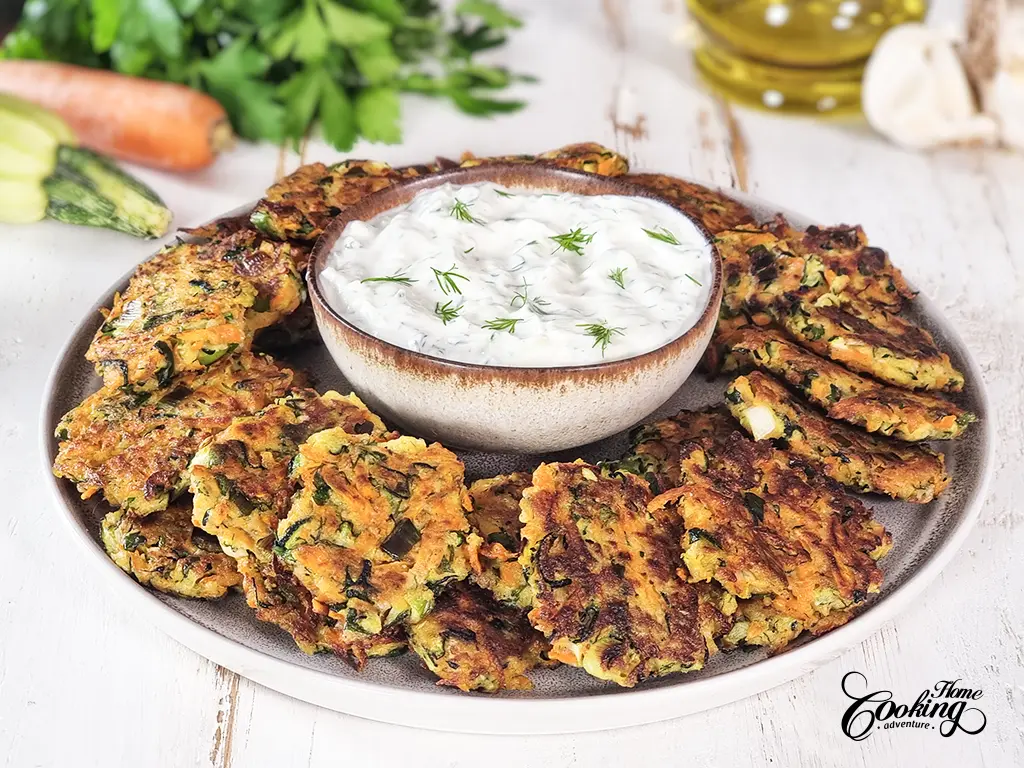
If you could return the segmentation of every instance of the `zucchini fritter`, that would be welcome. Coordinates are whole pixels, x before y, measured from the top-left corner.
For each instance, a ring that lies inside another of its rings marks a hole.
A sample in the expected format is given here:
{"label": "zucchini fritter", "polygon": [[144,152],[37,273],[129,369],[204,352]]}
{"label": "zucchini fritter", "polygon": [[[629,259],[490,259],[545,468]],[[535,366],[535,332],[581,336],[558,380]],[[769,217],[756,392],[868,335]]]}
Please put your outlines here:
{"label": "zucchini fritter", "polygon": [[916,294],[909,286],[899,269],[894,266],[883,249],[868,245],[868,238],[860,226],[841,225],[830,227],[809,226],[804,232],[794,229],[782,215],[778,215],[770,227],[777,236],[785,240],[790,249],[807,260],[813,272],[820,273],[831,293],[847,295],[895,313],[901,312],[904,300],[915,298]]}
{"label": "zucchini fritter", "polygon": [[532,606],[533,594],[519,560],[522,548],[520,513],[520,501],[524,490],[531,485],[531,474],[522,472],[475,481],[468,489],[473,509],[467,514],[468,520],[484,541],[480,548],[481,574],[471,577],[478,585],[490,591],[499,602],[523,608]]}
{"label": "zucchini fritter", "polygon": [[311,389],[298,389],[251,417],[240,418],[201,446],[190,467],[191,489],[194,495],[193,520],[198,527],[218,538],[225,551],[238,559],[247,601],[261,619],[275,624],[291,634],[300,648],[308,653],[331,651],[349,661],[355,668],[361,668],[367,657],[390,655],[405,648],[400,628],[373,636],[352,631],[334,619],[315,611],[312,596],[274,556],[273,546],[279,521],[285,516],[298,482],[288,472],[302,442],[321,430],[338,427],[350,433],[385,439],[394,435],[354,394],[346,396],[330,391],[321,396]]}
{"label": "zucchini fritter", "polygon": [[912,390],[941,390],[958,393],[964,386],[964,375],[954,368],[948,355],[938,349],[930,333],[906,319],[873,307],[865,302],[827,294],[815,301],[794,298],[776,312],[778,319],[789,334],[803,346],[820,355],[836,361],[857,372],[865,373],[890,384]]}
{"label": "zucchini fritter", "polygon": [[977,417],[947,400],[930,394],[913,392],[878,383],[850,371],[838,364],[808,352],[773,329],[759,329],[751,327],[736,332],[730,339],[730,357],[736,361],[736,366],[727,364],[725,368],[756,366],[776,375],[801,392],[806,398],[826,411],[830,417],[851,423],[871,432],[875,432],[907,441],[956,439]]}
{"label": "zucchini fritter", "polygon": [[166,509],[144,518],[137,517],[122,509],[111,511],[101,522],[101,538],[108,555],[119,567],[142,583],[160,591],[185,597],[212,599],[223,597],[231,588],[240,584],[241,580],[233,558],[221,552],[215,541],[204,541],[201,533],[195,531],[191,522],[191,504],[175,503]]}
{"label": "zucchini fritter", "polygon": [[593,142],[566,145],[566,146],[536,155],[518,155],[487,157],[478,157],[466,152],[461,159],[460,167],[470,167],[494,163],[534,163],[548,165],[566,169],[583,171],[605,176],[619,176],[628,172],[628,162],[625,157],[608,148]]}
{"label": "zucchini fritter", "polygon": [[674,206],[691,217],[702,222],[706,229],[713,234],[737,227],[756,224],[753,214],[750,209],[726,195],[711,188],[692,182],[664,174],[628,174],[624,180],[645,188],[665,198]]}
{"label": "zucchini fritter", "polygon": [[367,436],[351,436],[339,427],[314,434],[301,446],[292,471],[301,484],[286,518],[279,523],[275,551],[313,595],[316,605],[325,606],[332,617],[345,623],[347,629],[373,635],[398,622],[416,623],[433,608],[435,590],[479,571],[479,536],[472,532],[465,515],[471,504],[463,483],[464,467],[455,455],[438,444],[427,445],[421,440],[407,436],[379,444]]}
{"label": "zucchini fritter", "polygon": [[403,179],[423,175],[437,170],[436,166],[412,166],[404,168],[394,168],[387,163],[369,160],[346,160],[330,166],[318,162],[304,165],[269,188],[264,198],[257,203],[250,217],[253,225],[267,236],[280,240],[315,240],[333,218],[368,195],[390,186]]}
{"label": "zucchini fritter", "polygon": [[315,610],[312,595],[277,558],[264,562],[258,561],[255,556],[245,555],[237,561],[247,602],[259,620],[274,624],[287,632],[302,651],[308,654],[331,652],[344,659],[357,670],[362,669],[368,658],[396,657],[406,651],[404,626],[395,625],[374,636],[347,629],[344,623]]}
{"label": "zucchini fritter", "polygon": [[168,502],[187,487],[186,467],[204,439],[226,428],[235,417],[252,414],[284,395],[294,382],[294,371],[277,366],[270,358],[246,352],[226,358],[205,370],[176,377],[173,387],[150,393],[127,393],[119,389],[103,389],[90,396],[63,417],[56,430],[59,445],[53,468],[54,474],[76,483],[83,499],[102,491],[107,502],[140,516],[167,508]]}
{"label": "zucchini fritter", "polygon": [[746,376],[737,377],[728,387],[725,397],[732,413],[756,440],[772,439],[783,442],[793,453],[822,466],[825,474],[842,484],[860,492],[877,492],[916,503],[929,503],[948,486],[950,479],[945,472],[943,456],[921,445],[900,443],[843,425],[805,407],[778,381],[759,371],[753,371]]}
{"label": "zucchini fritter", "polygon": [[534,606],[528,615],[532,624],[552,641],[551,659],[582,668],[593,676],[630,688],[644,679],[701,668],[708,654],[697,590],[679,577],[679,540],[669,522],[648,513],[649,489],[641,479],[628,473],[615,477],[600,476],[598,468],[580,462],[542,465],[533,473],[533,485],[525,491],[521,505],[525,546],[521,560],[534,593]]}
{"label": "zucchini fritter", "polygon": [[609,465],[612,472],[629,472],[646,480],[653,494],[658,494],[678,486],[681,479],[680,461],[682,456],[682,448],[686,442],[701,436],[713,436],[720,439],[738,430],[739,426],[722,405],[701,411],[682,411],[675,415],[659,421],[636,428],[631,434],[631,449],[622,459]]}
{"label": "zucchini fritter", "polygon": [[177,374],[201,370],[236,350],[248,350],[255,332],[276,322],[302,304],[306,286],[296,270],[290,245],[268,241],[250,228],[211,242],[172,244],[138,268],[124,294],[115,295],[114,301],[85,356],[94,363],[106,386],[145,391],[169,387]]}
{"label": "zucchini fritter", "polygon": [[381,421],[353,394],[346,396],[330,391],[321,396],[309,388],[292,391],[255,415],[236,419],[223,431],[202,443],[189,468],[191,490],[194,496],[194,524],[217,538],[225,551],[238,558],[251,554],[261,563],[271,560],[274,540],[279,522],[286,515],[296,484],[289,476],[289,467],[301,444],[310,436],[325,429],[339,427],[348,433],[369,435],[378,441],[392,436]]}
{"label": "zucchini fritter", "polygon": [[[724,644],[769,644],[776,650],[804,630],[818,633],[850,618],[852,608],[881,587],[882,574],[875,562],[891,549],[891,537],[862,504],[798,458],[735,433],[721,441],[705,436],[689,443],[683,462],[683,485],[656,498],[651,504],[652,514],[676,513],[682,521],[682,558],[691,582],[717,582],[740,601],[735,623]],[[770,621],[790,628],[792,633],[764,632],[750,621],[755,603]]]}
{"label": "zucchini fritter", "polygon": [[544,662],[544,655],[548,646],[543,636],[531,627],[524,611],[496,602],[489,593],[465,583],[458,583],[438,597],[434,610],[420,621],[408,627],[409,646],[439,679],[438,684],[456,687],[464,691],[528,690],[533,686],[525,673]]}

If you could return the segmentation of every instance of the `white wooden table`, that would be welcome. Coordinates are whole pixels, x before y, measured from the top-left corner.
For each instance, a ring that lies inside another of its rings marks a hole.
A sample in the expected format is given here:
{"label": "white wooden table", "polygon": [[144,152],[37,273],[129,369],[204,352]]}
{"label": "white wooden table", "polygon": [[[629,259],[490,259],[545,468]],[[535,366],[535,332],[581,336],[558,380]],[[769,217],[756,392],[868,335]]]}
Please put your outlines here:
{"label": "white wooden table", "polygon": [[[37,436],[42,384],[64,338],[97,296],[153,247],[120,235],[53,224],[0,228],[0,481],[7,497],[0,527],[0,765],[7,766],[409,766],[551,766],[634,765],[742,766],[1024,765],[1024,600],[1020,574],[1024,547],[1024,157],[975,149],[919,155],[896,150],[862,128],[783,119],[728,107],[692,87],[686,52],[669,41],[682,16],[679,0],[531,3],[518,4],[528,24],[500,57],[544,78],[540,85],[522,87],[530,109],[494,122],[465,118],[440,105],[409,99],[405,117],[407,142],[397,147],[358,146],[356,153],[397,162],[421,161],[436,154],[527,152],[592,138],[624,151],[637,168],[654,168],[749,191],[829,223],[860,222],[918,285],[944,308],[982,364],[998,424],[997,472],[978,528],[919,604],[866,643],[793,683],[707,713],[651,726],[580,736],[504,738],[441,734],[383,725],[326,711],[266,690],[204,660],[134,618],[95,583],[62,529],[45,488]],[[983,690],[988,727],[978,736],[939,737],[934,731],[879,731],[858,744],[842,735],[840,678],[852,669],[907,701],[940,679],[955,678]],[[194,225],[257,196],[281,168],[274,147],[242,146],[207,171],[187,178],[141,172],[175,210],[179,225]],[[332,160],[338,153],[314,143],[305,158]],[[289,153],[284,171],[300,162]]]}

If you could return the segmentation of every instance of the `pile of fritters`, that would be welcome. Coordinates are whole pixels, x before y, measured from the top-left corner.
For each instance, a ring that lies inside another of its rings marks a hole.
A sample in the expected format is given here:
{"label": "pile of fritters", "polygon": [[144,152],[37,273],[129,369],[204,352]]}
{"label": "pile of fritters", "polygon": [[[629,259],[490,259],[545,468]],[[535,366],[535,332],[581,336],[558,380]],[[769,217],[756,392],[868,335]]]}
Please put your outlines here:
{"label": "pile of fritters", "polygon": [[[845,622],[882,583],[877,561],[891,548],[890,536],[842,486],[926,503],[949,484],[941,456],[920,442],[958,437],[975,417],[949,401],[921,390],[959,391],[964,380],[929,336],[900,313],[913,294],[886,256],[856,228],[794,230],[781,218],[760,227],[747,207],[708,188],[668,176],[636,173],[625,177],[697,219],[714,234],[725,265],[726,289],[719,327],[706,361],[712,370],[747,371],[726,388],[724,405],[638,427],[627,455],[607,464],[558,463],[466,484],[461,460],[445,447],[393,432],[355,396],[310,389],[303,375],[256,350],[283,349],[307,338],[312,327],[303,278],[312,242],[335,215],[377,189],[459,164],[440,159],[434,164],[400,168],[362,159],[304,166],[271,188],[250,214],[198,227],[142,265],[108,311],[88,351],[104,386],[61,419],[54,473],[76,484],[84,499],[100,492],[113,509],[102,521],[100,537],[112,560],[143,584],[180,597],[216,599],[239,587],[258,618],[284,629],[306,653],[333,652],[356,667],[412,649],[443,685],[488,692],[531,687],[529,671],[561,663],[626,687],[662,675],[700,669],[712,654],[744,645],[780,650],[804,631],[817,635]],[[535,156],[462,157],[463,167],[494,162],[533,162],[606,175],[628,174],[625,158],[597,144],[577,144]]]}

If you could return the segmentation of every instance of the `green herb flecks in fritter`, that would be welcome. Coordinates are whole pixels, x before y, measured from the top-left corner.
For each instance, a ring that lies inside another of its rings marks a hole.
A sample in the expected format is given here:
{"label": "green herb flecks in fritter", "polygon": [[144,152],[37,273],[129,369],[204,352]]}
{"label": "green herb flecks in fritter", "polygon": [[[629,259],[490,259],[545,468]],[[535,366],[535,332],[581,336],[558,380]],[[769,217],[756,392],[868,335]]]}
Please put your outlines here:
{"label": "green herb flecks in fritter", "polygon": [[748,328],[737,332],[731,339],[730,355],[736,365],[726,365],[726,369],[756,366],[776,375],[801,392],[807,399],[827,412],[830,417],[851,423],[868,431],[894,437],[904,441],[945,440],[958,438],[976,417],[948,400],[930,394],[913,392],[879,383],[850,371],[838,364],[809,352],[773,329]]}
{"label": "green herb flecks in fritter", "polygon": [[241,580],[233,558],[223,553],[213,540],[206,541],[200,532],[195,531],[191,522],[191,505],[175,504],[166,509],[144,518],[139,518],[121,509],[110,512],[103,520],[101,526],[101,540],[109,556],[121,569],[133,576],[141,583],[163,592],[185,597],[212,599],[223,597],[231,588],[240,584]]}
{"label": "green herb flecks in fritter", "polygon": [[439,684],[453,686],[465,691],[495,692],[501,690],[531,689],[532,685],[525,673],[546,662],[544,656],[548,646],[543,636],[531,627],[523,610],[499,603],[487,592],[463,582],[455,585],[438,597],[433,611],[418,622],[408,627],[409,646],[439,679]]}
{"label": "green herb flecks in fritter", "polygon": [[800,403],[780,382],[759,371],[753,371],[746,376],[739,377],[729,385],[725,397],[732,413],[756,440],[772,439],[803,458],[820,466],[827,475],[842,484],[860,492],[874,492],[917,503],[929,503],[948,486],[950,479],[945,472],[943,456],[921,445],[906,444],[870,434],[834,421]]}
{"label": "green herb flecks in fritter", "polygon": [[181,374],[204,369],[225,356],[249,348],[256,331],[273,324],[297,308],[304,298],[305,286],[296,269],[290,245],[268,241],[250,228],[203,244],[179,243],[167,247],[152,259],[140,265],[124,293],[116,295],[111,309],[104,312],[105,319],[85,355],[92,362],[108,387],[120,387],[133,393],[167,388]]}
{"label": "green herb flecks in fritter", "polygon": [[238,418],[226,429],[204,442],[190,465],[191,490],[194,496],[194,524],[210,534],[217,536],[225,551],[239,558],[250,552],[260,562],[268,562],[272,556],[273,544],[280,520],[286,516],[297,482],[290,477],[289,470],[300,444],[312,435],[325,429],[340,427],[347,433],[367,435],[379,440],[391,437],[383,423],[353,394],[346,396],[330,391],[321,396],[309,388],[293,391],[253,416]]}
{"label": "green herb flecks in fritter", "polygon": [[523,492],[531,483],[531,474],[520,472],[476,481],[468,488],[473,508],[466,516],[484,541],[480,548],[481,574],[472,577],[477,584],[491,592],[499,602],[527,609],[532,603],[532,592],[518,559],[522,550],[520,504]]}
{"label": "green herb flecks in fritter", "polygon": [[524,493],[522,504],[524,551],[520,559],[534,593],[534,606],[529,614],[530,622],[552,642],[551,659],[585,669],[590,675],[629,687],[645,679],[701,668],[708,654],[697,590],[679,577],[679,538],[670,521],[657,518],[646,509],[652,496],[644,480],[627,473],[614,477],[601,476],[599,468],[579,462],[571,464],[543,464],[533,473],[533,484]]}
{"label": "green herb flecks in fritter", "polygon": [[91,395],[61,419],[56,431],[59,444],[52,472],[75,483],[84,499],[101,491],[111,506],[120,507],[140,516],[166,508],[169,500],[187,488],[186,468],[203,440],[225,429],[235,417],[252,414],[287,393],[296,375],[289,369],[278,367],[270,358],[246,352],[223,360],[202,371],[177,376],[173,386],[156,392],[130,393],[117,389],[103,389]]}
{"label": "green herb flecks in fritter", "polygon": [[685,443],[699,436],[714,436],[722,438],[740,428],[724,407],[715,407],[700,411],[682,411],[675,415],[637,428],[631,434],[631,448],[622,459],[602,467],[606,473],[628,472],[643,478],[649,484],[653,494],[658,494],[678,486],[681,477],[680,468],[681,450]]}
{"label": "green herb flecks in fritter", "polygon": [[[734,433],[721,442],[706,436],[687,444],[688,454],[683,460],[683,481],[680,487],[658,497],[651,503],[651,513],[674,514],[681,520],[682,559],[690,581],[717,583],[739,600],[734,626],[726,636],[726,644],[768,644],[777,649],[804,630],[820,632],[850,618],[851,610],[880,588],[882,574],[875,562],[891,548],[891,538],[863,505],[797,457]],[[792,635],[768,635],[744,622],[744,606],[751,605],[758,600],[766,614],[794,629]]]}
{"label": "green herb flecks in fritter", "polygon": [[292,469],[300,484],[287,517],[279,524],[275,551],[313,595],[316,603],[352,630],[374,635],[399,622],[416,623],[433,608],[435,592],[480,570],[478,552],[481,541],[466,519],[470,499],[463,483],[464,467],[454,454],[438,444],[429,445],[408,436],[378,444],[366,436],[353,436],[338,428],[317,433],[302,445]]}
{"label": "green herb flecks in fritter", "polygon": [[937,390],[957,392],[963,389],[964,375],[954,368],[947,354],[941,352],[928,332],[907,319],[873,307],[865,302],[826,295],[815,301],[794,299],[776,309],[775,316],[794,340],[811,351],[840,363],[849,368],[895,386],[913,390]]}

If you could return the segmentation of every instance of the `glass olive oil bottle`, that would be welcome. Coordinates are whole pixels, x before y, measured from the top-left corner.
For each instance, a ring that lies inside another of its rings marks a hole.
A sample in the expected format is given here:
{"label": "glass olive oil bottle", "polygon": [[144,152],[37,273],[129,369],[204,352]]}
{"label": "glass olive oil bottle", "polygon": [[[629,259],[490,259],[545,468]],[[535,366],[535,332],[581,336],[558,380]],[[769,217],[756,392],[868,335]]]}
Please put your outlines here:
{"label": "glass olive oil bottle", "polygon": [[859,111],[861,80],[864,64],[881,35],[892,26],[924,18],[927,0],[687,0],[690,13],[705,33],[694,54],[698,71],[712,88],[728,98],[750,105],[794,113],[838,114]]}

